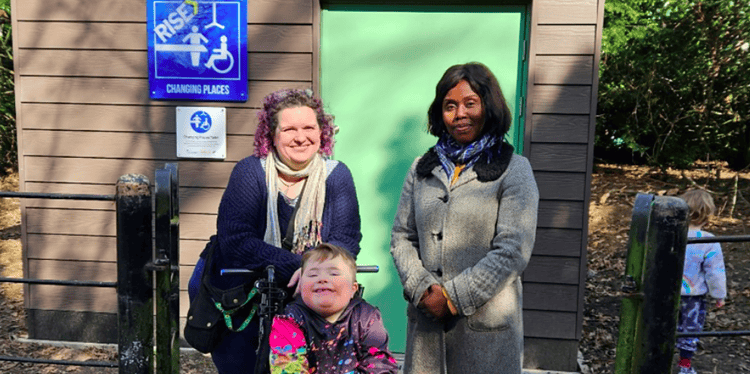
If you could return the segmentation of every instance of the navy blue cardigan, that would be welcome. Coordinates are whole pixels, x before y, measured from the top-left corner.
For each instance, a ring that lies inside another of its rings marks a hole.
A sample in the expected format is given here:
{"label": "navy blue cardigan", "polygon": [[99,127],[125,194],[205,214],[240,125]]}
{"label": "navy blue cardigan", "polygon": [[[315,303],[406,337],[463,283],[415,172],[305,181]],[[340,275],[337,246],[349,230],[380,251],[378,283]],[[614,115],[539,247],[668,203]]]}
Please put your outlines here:
{"label": "navy blue cardigan", "polygon": [[[233,170],[220,204],[217,221],[218,244],[216,260],[217,268],[242,268],[262,270],[268,265],[274,265],[278,282],[285,285],[301,264],[301,256],[284,249],[263,242],[266,225],[268,191],[265,179],[265,172],[259,158],[252,156],[244,159],[237,163]],[[329,173],[326,180],[326,195],[322,221],[322,240],[349,250],[356,257],[360,249],[361,229],[359,210],[353,179],[350,170],[341,162],[329,160],[325,162]],[[285,234],[293,209],[280,196],[278,207],[281,234]]]}

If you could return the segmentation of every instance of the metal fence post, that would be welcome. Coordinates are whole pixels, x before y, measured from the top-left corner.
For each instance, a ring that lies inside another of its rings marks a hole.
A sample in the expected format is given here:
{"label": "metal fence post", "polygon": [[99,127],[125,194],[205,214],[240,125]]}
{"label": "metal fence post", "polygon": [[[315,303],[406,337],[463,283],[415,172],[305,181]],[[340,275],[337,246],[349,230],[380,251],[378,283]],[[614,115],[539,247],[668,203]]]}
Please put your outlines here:
{"label": "metal fence post", "polygon": [[118,325],[119,374],[144,374],[153,372],[153,278],[151,272],[146,270],[146,265],[152,258],[152,223],[151,194],[148,180],[144,175],[129,174],[119,177],[116,187],[117,256]]}
{"label": "metal fence post", "polygon": [[164,169],[158,169],[155,173],[156,214],[155,221],[156,245],[157,251],[154,263],[156,271],[156,357],[157,372],[161,374],[179,373],[179,244],[178,169],[176,164],[167,164]]}
{"label": "metal fence post", "polygon": [[180,259],[179,254],[180,250],[179,241],[180,234],[179,229],[179,223],[180,219],[179,210],[179,171],[177,163],[167,163],[164,167],[170,171],[170,181],[171,208],[170,231],[170,270],[172,275],[171,280],[170,303],[170,317],[171,335],[173,338],[171,342],[173,373],[178,374],[180,370],[180,340],[179,317],[180,305],[179,292],[180,282],[179,261]]}
{"label": "metal fence post", "polygon": [[[682,275],[688,226],[688,206],[683,200],[673,197],[655,197],[652,202],[645,237],[643,235],[642,219],[638,218],[640,224],[631,235],[631,239],[640,241],[635,245],[631,243],[628,260],[627,271],[634,270],[639,267],[643,270],[640,276],[635,272],[626,274],[634,277],[632,283],[626,279],[626,286],[632,293],[634,302],[630,305],[624,299],[620,328],[616,366],[616,374],[656,374],[669,373],[671,369]],[[640,260],[636,256],[630,257],[631,251],[642,243],[644,251]],[[636,226],[636,210],[634,207],[634,220],[632,224]],[[649,199],[642,198],[641,204]]]}
{"label": "metal fence post", "polygon": [[649,247],[654,249],[646,252],[645,263],[643,320],[645,341],[642,349],[643,361],[640,372],[644,374],[649,373],[670,373],[675,342],[676,327],[680,301],[681,285],[688,228],[689,209],[684,200],[674,197],[661,196],[655,198],[648,238]]}

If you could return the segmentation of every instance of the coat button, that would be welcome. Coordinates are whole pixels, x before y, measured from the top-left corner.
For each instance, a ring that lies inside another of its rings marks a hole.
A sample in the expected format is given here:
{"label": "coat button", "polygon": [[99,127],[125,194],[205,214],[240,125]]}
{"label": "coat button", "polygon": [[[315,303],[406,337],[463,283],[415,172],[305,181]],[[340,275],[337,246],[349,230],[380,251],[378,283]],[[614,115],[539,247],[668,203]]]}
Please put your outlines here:
{"label": "coat button", "polygon": [[447,203],[449,199],[448,195],[444,195],[444,196],[439,198],[442,202]]}
{"label": "coat button", "polygon": [[191,316],[188,317],[188,320],[192,320],[193,318],[192,314]]}
{"label": "coat button", "polygon": [[207,325],[207,327],[211,327],[212,323],[210,322],[208,322]]}
{"label": "coat button", "polygon": [[442,232],[438,232],[436,235],[437,240],[442,240],[443,236]]}
{"label": "coat button", "polygon": [[233,299],[233,303],[236,304],[238,304],[238,299],[234,298],[236,299]]}
{"label": "coat button", "polygon": [[436,273],[437,276],[442,277],[442,269],[438,268],[435,273]]}

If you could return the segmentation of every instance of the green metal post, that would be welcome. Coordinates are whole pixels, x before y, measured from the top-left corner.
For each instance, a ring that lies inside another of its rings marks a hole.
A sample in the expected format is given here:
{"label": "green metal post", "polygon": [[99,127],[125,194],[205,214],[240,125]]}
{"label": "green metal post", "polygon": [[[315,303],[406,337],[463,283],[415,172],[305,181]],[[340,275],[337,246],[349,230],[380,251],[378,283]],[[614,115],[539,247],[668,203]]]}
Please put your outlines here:
{"label": "green metal post", "polygon": [[[683,200],[673,197],[655,197],[647,195],[638,195],[634,209],[624,290],[629,296],[623,299],[615,370],[616,374],[661,374],[670,372],[675,339],[677,315],[680,299],[680,289],[686,244],[688,208]],[[646,220],[646,204],[650,205],[649,213]]]}
{"label": "green metal post", "polygon": [[144,374],[153,372],[153,289],[151,272],[146,270],[146,266],[152,257],[152,218],[151,195],[148,179],[142,175],[127,174],[120,177],[116,185],[117,258],[118,328],[119,374]]}
{"label": "green metal post", "polygon": [[615,374],[633,374],[634,358],[640,345],[640,337],[638,333],[642,326],[642,317],[641,313],[643,300],[642,287],[642,276],[644,255],[653,199],[654,195],[638,194],[635,201],[631,223],[623,289],[625,296],[622,300],[620,316],[618,342],[616,351]]}

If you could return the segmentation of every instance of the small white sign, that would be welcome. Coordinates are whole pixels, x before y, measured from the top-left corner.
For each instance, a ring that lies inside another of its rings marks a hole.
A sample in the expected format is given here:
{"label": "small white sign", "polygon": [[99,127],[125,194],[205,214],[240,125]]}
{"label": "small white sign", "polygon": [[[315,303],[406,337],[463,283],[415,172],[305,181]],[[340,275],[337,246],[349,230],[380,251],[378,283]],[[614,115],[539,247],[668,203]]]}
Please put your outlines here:
{"label": "small white sign", "polygon": [[226,108],[212,107],[176,107],[176,152],[178,158],[211,158],[222,159],[226,158]]}

